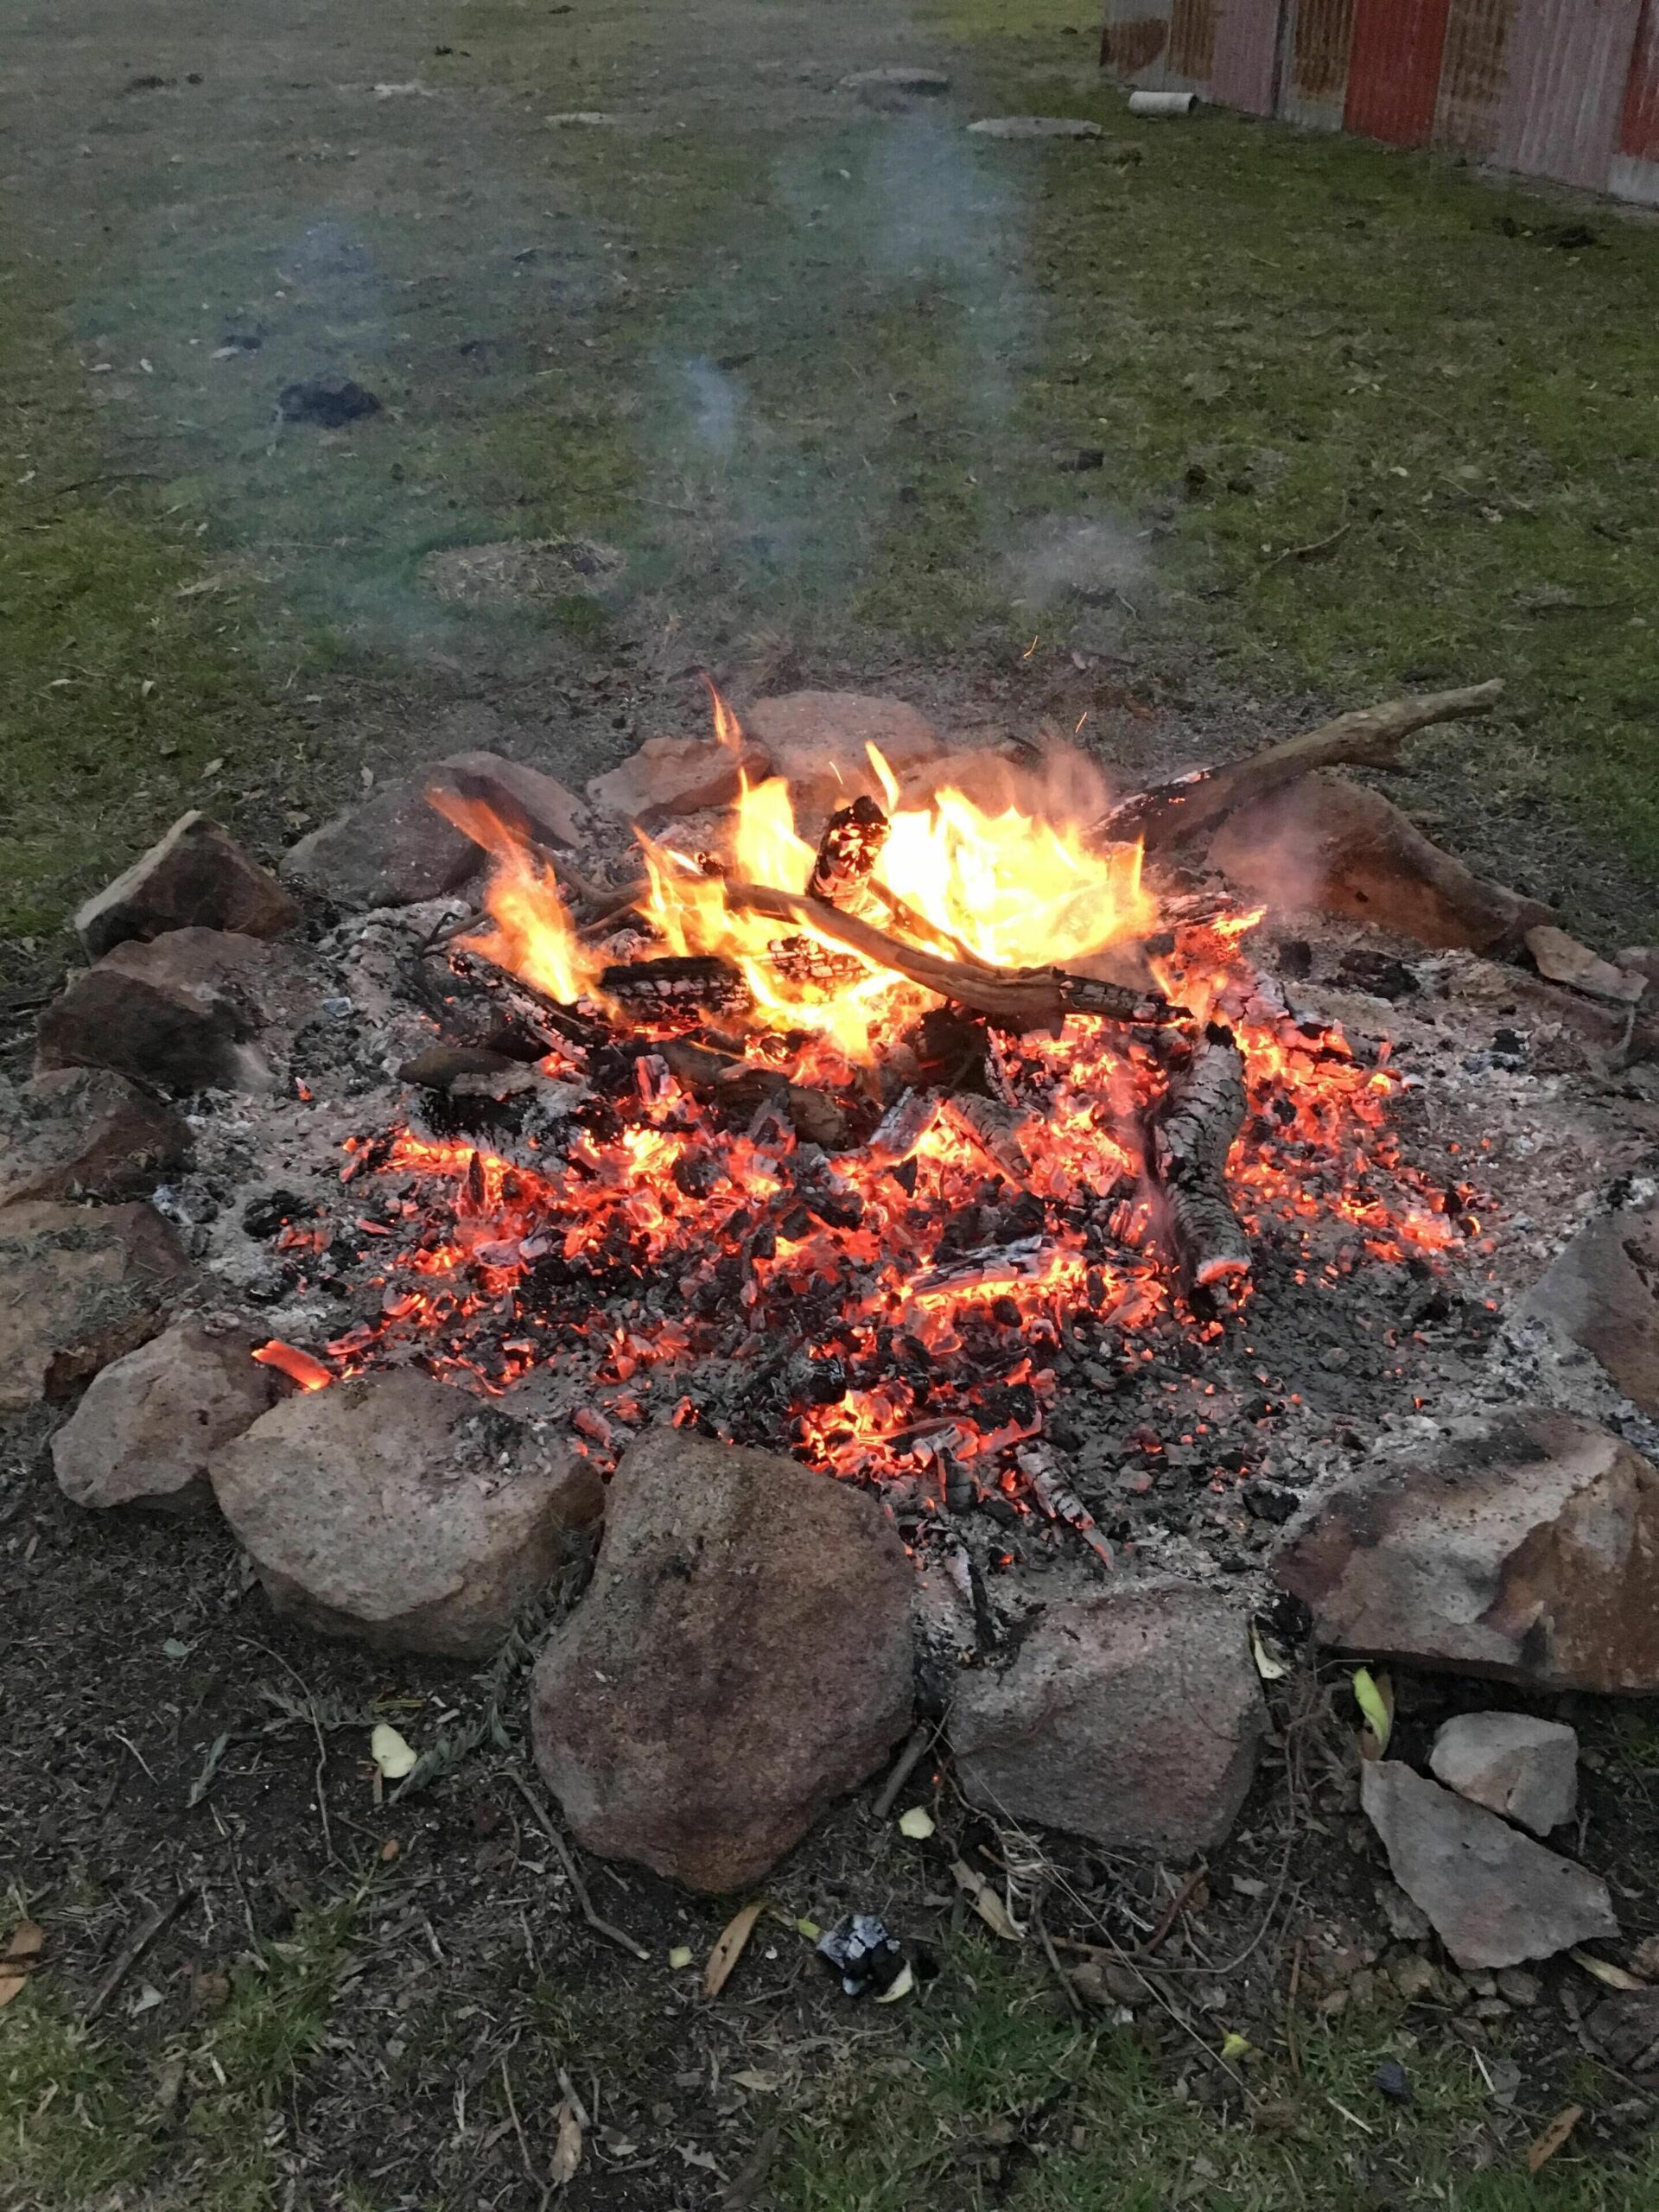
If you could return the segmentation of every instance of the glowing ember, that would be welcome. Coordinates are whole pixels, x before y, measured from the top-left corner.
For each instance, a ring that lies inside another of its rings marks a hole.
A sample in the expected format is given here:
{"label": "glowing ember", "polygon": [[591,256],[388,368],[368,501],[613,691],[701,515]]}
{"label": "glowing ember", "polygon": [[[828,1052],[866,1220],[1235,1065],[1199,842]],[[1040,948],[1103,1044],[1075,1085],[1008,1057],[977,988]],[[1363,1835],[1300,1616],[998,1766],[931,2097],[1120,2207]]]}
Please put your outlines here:
{"label": "glowing ember", "polygon": [[[1476,1192],[1438,1185],[1407,1164],[1390,1116],[1397,1080],[1386,1065],[1362,1065],[1338,1033],[1298,1022],[1254,973],[1241,947],[1259,914],[1224,914],[1167,930],[1155,973],[1183,1020],[1163,1030],[1071,1015],[1058,1034],[996,1027],[805,928],[798,932],[728,896],[737,882],[803,890],[818,857],[797,832],[785,786],[775,780],[741,791],[728,869],[642,839],[646,880],[639,905],[656,955],[717,957],[741,974],[749,1003],[696,1036],[697,1008],[626,1005],[611,952],[581,938],[547,866],[469,801],[442,803],[496,857],[486,930],[472,949],[576,1014],[528,1094],[469,1103],[425,1134],[407,1127],[353,1141],[346,1173],[376,1311],[327,1346],[327,1364],[275,1342],[256,1354],[303,1385],[406,1359],[489,1394],[563,1377],[577,1447],[610,1465],[632,1428],[662,1417],[791,1449],[842,1476],[906,1488],[919,1511],[963,1491],[1052,1514],[1065,1491],[1031,1452],[1057,1394],[1056,1361],[1079,1332],[1128,1364],[1157,1342],[1189,1350],[1218,1338],[1250,1287],[1236,1277],[1184,1295],[1148,1135],[1211,1020],[1243,1055],[1247,1113],[1226,1164],[1227,1191],[1253,1239],[1322,1280],[1470,1244],[1481,1235]],[[1063,821],[982,809],[958,790],[906,806],[885,762],[871,758],[886,804],[868,877],[870,912],[894,939],[998,969],[1081,969],[1115,946],[1131,965],[1160,918],[1135,847],[1097,852]],[[744,1378],[716,1403],[702,1386],[711,1360]],[[715,696],[721,741],[741,747],[735,719]]]}

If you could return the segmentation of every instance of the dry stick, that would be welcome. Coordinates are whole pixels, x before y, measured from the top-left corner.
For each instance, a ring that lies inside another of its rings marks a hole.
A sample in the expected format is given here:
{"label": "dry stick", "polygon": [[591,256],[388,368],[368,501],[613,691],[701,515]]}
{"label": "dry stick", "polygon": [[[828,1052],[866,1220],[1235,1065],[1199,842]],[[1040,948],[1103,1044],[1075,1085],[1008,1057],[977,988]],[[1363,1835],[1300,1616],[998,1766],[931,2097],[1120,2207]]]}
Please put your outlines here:
{"label": "dry stick", "polygon": [[82,2018],[88,2024],[100,2016],[124,1981],[149,1947],[197,1894],[194,1887],[179,1891],[169,1903],[151,1907],[138,1929],[122,1948],[94,1993]]}
{"label": "dry stick", "polygon": [[642,1962],[650,1962],[652,1954],[633,1938],[597,1914],[575,1859],[553,1821],[523,1777],[510,1770],[507,1777],[523,1797],[535,1819],[553,1846],[565,1870],[583,1917],[588,1926],[623,1948]]}
{"label": "dry stick", "polygon": [[912,1730],[873,1804],[873,1816],[879,1821],[884,1821],[890,1815],[899,1796],[915,1768],[927,1753],[937,1736],[938,1730],[923,1725]]}
{"label": "dry stick", "polygon": [[1313,770],[1341,765],[1397,770],[1405,741],[1427,727],[1484,714],[1496,702],[1504,688],[1500,679],[1440,694],[1408,696],[1341,715],[1312,730],[1299,734],[1198,779],[1127,799],[1096,827],[1096,836],[1109,842],[1138,834],[1148,850],[1184,842],[1209,830],[1226,816]]}

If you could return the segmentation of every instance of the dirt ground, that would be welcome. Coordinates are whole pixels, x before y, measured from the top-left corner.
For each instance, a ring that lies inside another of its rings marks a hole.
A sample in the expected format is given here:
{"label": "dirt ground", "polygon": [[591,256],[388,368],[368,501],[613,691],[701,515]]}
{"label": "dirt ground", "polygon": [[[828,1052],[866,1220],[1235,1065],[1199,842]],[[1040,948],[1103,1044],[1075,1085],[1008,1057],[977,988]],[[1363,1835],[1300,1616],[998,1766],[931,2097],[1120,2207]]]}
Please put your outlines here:
{"label": "dirt ground", "polygon": [[[1132,128],[1092,68],[1095,23],[1083,8],[576,0],[272,0],[251,15],[205,0],[13,0],[1,103],[3,613],[5,1045],[21,1065],[34,1007],[65,960],[64,912],[186,805],[207,805],[270,853],[372,780],[480,741],[533,758],[575,785],[652,734],[702,728],[705,665],[740,696],[803,682],[898,690],[960,729],[1080,735],[1123,774],[1241,747],[1330,702],[1503,673],[1514,709],[1404,779],[1402,799],[1473,862],[1553,899],[1607,948],[1653,931],[1659,826],[1649,616],[1659,573],[1651,331],[1659,242],[1643,224],[1433,167],[1211,118],[1187,140]],[[1338,1671],[1274,1686],[1276,1741],[1238,1835],[1174,1910],[1184,1877],[987,1829],[923,1766],[937,1836],[918,1844],[853,1802],[788,1860],[728,1991],[705,1998],[701,1967],[727,1914],[627,1869],[583,1862],[594,1905],[650,1952],[645,1963],[592,1931],[522,1789],[524,1638],[486,1674],[373,1660],[276,1621],[220,1527],[112,1523],[72,1510],[51,1480],[45,1418],[16,1424],[0,1460],[0,1930],[28,1913],[49,1936],[35,1986],[0,2012],[0,2206],[416,2212],[550,2202],[563,2107],[582,2107],[583,2159],[562,2195],[593,2207],[969,2208],[1630,2208],[1659,2202],[1649,2094],[1592,2057],[1579,2024],[1598,1987],[1565,1962],[1512,1998],[1433,1963],[1382,1915],[1380,1858],[1356,1810],[1352,1703]],[[1589,1748],[1584,1854],[1612,1880],[1633,1939],[1659,1929],[1659,1714],[1560,1700]],[[855,1906],[886,1913],[916,1956],[918,1995],[887,2012],[844,1999],[799,1931]],[[1158,1944],[1158,1970],[1090,2010],[1049,1963],[1047,1937]],[[969,115],[1040,107],[1098,117],[1127,156],[969,142]],[[1033,1910],[1023,1942],[998,1942],[963,1904],[950,1863],[965,1852]],[[317,375],[352,376],[381,406],[339,430],[283,418],[281,393]],[[412,1795],[376,1791],[366,1743],[384,1718],[435,1759]],[[847,72],[916,60],[949,69],[943,100],[849,92]],[[1408,1749],[1478,1688],[1401,1684]],[[1535,2183],[1524,2149],[1569,2105],[1584,2117]],[[1408,2067],[1409,2106],[1376,2087],[1387,2056]],[[473,553],[512,541],[544,548],[530,568]]]}

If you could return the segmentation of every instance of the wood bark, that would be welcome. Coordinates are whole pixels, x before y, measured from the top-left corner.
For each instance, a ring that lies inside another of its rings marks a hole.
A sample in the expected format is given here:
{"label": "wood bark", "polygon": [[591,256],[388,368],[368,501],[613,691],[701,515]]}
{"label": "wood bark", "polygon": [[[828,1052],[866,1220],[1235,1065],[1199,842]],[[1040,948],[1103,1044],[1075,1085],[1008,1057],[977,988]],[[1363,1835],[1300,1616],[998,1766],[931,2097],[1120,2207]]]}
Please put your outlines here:
{"label": "wood bark", "polygon": [[1096,827],[1101,842],[1122,842],[1139,837],[1149,851],[1188,842],[1207,833],[1227,815],[1314,770],[1345,765],[1386,770],[1400,768],[1405,741],[1427,727],[1484,714],[1496,702],[1504,687],[1496,679],[1482,684],[1437,694],[1408,696],[1348,713],[1213,771],[1198,772],[1125,799]]}

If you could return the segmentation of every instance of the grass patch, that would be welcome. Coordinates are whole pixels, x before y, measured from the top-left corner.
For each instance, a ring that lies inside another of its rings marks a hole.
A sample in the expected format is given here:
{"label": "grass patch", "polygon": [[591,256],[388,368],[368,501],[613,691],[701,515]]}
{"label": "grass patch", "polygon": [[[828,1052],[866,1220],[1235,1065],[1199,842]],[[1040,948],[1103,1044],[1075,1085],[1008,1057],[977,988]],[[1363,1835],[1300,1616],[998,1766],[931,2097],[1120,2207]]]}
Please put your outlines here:
{"label": "grass patch", "polygon": [[[1535,2179],[1524,2168],[1531,2124],[1496,2111],[1469,2052],[1456,2044],[1422,2050],[1392,2013],[1303,2027],[1296,2069],[1283,2054],[1251,2053],[1238,2062],[1255,2100],[1243,2118],[1224,2121],[1175,2084],[1198,2082],[1205,2068],[1153,2059],[1128,2030],[1080,2031],[1032,1971],[969,1944],[957,1951],[897,2047],[873,2056],[867,2044],[796,2126],[777,2196],[785,2212],[903,2212],[918,2203],[1022,2212],[1164,2212],[1176,2204],[1202,2212],[1639,2212],[1659,2192],[1659,2156],[1649,2147],[1626,2159],[1590,2161],[1568,2151]],[[1393,2106],[1374,2087],[1376,2067],[1388,2056],[1406,2063],[1414,2101]],[[1592,2113],[1605,2076],[1586,2092]]]}
{"label": "grass patch", "polygon": [[0,2013],[0,2203],[38,2212],[84,2212],[90,2204],[123,2201],[112,2193],[148,2183],[155,2201],[187,2212],[263,2212],[273,2199],[272,2124],[297,2076],[321,2045],[336,1985],[346,1963],[353,1910],[342,1905],[301,1914],[291,1941],[269,1945],[262,1962],[241,1969],[220,2013],[143,2055],[108,2032],[86,2029],[68,2018],[43,1990],[29,1992]]}

